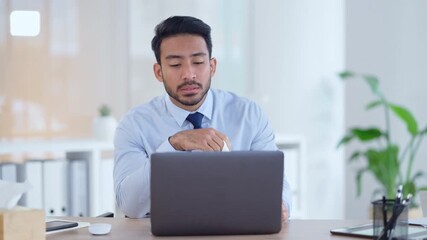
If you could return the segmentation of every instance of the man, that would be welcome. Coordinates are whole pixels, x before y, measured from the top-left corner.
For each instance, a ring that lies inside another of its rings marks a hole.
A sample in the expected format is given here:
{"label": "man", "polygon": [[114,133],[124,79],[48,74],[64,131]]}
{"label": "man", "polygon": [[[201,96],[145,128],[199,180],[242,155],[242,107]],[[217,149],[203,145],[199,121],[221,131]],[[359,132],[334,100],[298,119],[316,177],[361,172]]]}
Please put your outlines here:
{"label": "man", "polygon": [[[117,204],[126,216],[133,218],[142,218],[150,211],[150,155],[155,152],[176,151],[221,151],[226,144],[228,149],[241,150],[277,150],[274,140],[274,133],[266,117],[258,106],[252,101],[239,97],[232,93],[214,89],[210,89],[211,79],[215,75],[217,61],[212,56],[212,44],[209,26],[200,20],[192,17],[181,17],[177,16],[166,19],[156,27],[152,45],[157,62],[153,67],[155,77],[164,85],[167,94],[154,98],[149,102],[134,108],[122,119],[117,128],[115,138],[115,155],[114,178]],[[288,183],[284,179],[283,204],[283,219],[287,219],[289,215],[290,203],[290,189]]]}

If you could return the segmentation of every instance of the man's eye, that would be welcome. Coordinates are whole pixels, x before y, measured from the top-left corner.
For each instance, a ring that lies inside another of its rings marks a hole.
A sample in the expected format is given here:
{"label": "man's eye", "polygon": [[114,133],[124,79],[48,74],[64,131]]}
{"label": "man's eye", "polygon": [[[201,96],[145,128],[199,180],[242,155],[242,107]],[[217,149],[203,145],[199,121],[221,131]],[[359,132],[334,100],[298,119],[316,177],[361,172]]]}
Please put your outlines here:
{"label": "man's eye", "polygon": [[194,64],[201,65],[199,64],[204,64],[204,61],[199,61],[201,62],[194,62]]}
{"label": "man's eye", "polygon": [[173,67],[179,67],[181,65],[179,64],[171,64],[168,66]]}

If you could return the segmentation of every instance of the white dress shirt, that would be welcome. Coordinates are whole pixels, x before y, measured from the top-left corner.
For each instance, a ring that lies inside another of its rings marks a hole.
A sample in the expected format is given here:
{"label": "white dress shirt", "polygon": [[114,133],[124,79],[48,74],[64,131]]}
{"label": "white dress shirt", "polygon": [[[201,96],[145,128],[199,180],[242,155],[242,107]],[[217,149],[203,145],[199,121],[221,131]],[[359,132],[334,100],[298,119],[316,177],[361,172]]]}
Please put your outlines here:
{"label": "white dress shirt", "polygon": [[[189,112],[174,105],[167,94],[154,98],[149,102],[138,106],[130,110],[120,121],[116,131],[114,143],[115,149],[114,181],[117,205],[126,216],[133,218],[140,218],[150,211],[150,157],[152,153],[159,152],[176,151],[168,141],[169,137],[180,131],[193,129],[193,125],[185,119]],[[277,150],[274,140],[274,133],[265,115],[255,102],[226,91],[210,89],[204,102],[197,111],[203,114],[202,128],[213,128],[228,136],[232,145],[230,150]],[[289,184],[284,177],[283,188],[283,200],[290,214],[291,204],[291,193]]]}

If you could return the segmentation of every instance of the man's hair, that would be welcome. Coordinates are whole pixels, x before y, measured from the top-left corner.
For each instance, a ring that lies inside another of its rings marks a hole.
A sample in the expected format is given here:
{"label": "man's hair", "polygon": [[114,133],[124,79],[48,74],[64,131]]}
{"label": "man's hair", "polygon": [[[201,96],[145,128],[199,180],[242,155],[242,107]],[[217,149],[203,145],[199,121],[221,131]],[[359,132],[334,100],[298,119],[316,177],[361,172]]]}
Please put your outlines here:
{"label": "man's hair", "polygon": [[181,34],[191,34],[198,35],[204,38],[208,49],[209,54],[209,58],[211,57],[212,49],[211,30],[210,26],[205,23],[201,20],[193,17],[187,16],[174,16],[170,17],[163,21],[155,27],[155,35],[151,41],[152,49],[154,52],[156,59],[159,64],[161,63],[160,56],[160,47],[161,43],[165,38]]}

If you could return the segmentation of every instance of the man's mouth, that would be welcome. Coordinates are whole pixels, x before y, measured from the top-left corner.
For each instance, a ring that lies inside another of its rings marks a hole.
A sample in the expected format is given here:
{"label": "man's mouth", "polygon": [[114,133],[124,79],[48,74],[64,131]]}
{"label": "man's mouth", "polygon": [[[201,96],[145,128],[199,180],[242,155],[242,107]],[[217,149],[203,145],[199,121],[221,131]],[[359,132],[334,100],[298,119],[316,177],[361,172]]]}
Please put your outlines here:
{"label": "man's mouth", "polygon": [[201,87],[197,84],[185,84],[187,85],[180,86],[178,89],[179,91],[185,95],[192,95],[196,94],[200,91]]}

